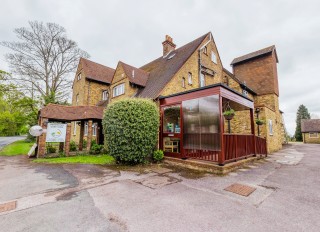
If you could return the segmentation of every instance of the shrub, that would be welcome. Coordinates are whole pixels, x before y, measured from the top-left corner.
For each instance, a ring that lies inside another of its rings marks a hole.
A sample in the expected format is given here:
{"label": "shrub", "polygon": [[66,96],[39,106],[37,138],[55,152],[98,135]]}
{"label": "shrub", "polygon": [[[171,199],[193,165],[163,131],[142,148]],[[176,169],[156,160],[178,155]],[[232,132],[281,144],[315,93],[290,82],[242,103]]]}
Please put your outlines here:
{"label": "shrub", "polygon": [[103,145],[99,145],[95,143],[91,146],[90,153],[91,154],[100,154],[103,148]]}
{"label": "shrub", "polygon": [[70,151],[76,151],[77,150],[77,146],[75,142],[76,141],[71,141],[70,144]]}
{"label": "shrub", "polygon": [[147,156],[151,156],[153,150],[157,142],[159,125],[159,110],[155,103],[148,99],[142,99],[132,98],[130,99],[120,100],[109,105],[104,114],[103,125],[105,136],[105,142],[109,155],[113,156],[116,160],[118,162],[130,164],[144,163]]}
{"label": "shrub", "polygon": [[56,148],[51,145],[48,145],[47,150],[48,153],[55,153],[56,152]]}
{"label": "shrub", "polygon": [[153,159],[158,162],[162,160],[164,158],[164,154],[162,150],[157,150],[155,151],[154,151],[153,155]]}
{"label": "shrub", "polygon": [[91,143],[91,147],[95,145],[97,145],[97,144],[96,140],[92,140]]}
{"label": "shrub", "polygon": [[84,139],[83,142],[83,148],[86,148],[87,146],[87,140]]}

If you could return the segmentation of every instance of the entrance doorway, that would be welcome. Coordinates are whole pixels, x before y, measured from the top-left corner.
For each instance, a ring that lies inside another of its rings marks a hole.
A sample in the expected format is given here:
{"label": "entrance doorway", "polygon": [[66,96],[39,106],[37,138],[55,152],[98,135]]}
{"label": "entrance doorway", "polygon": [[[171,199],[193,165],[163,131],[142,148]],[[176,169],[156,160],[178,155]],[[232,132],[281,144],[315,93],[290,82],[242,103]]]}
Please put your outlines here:
{"label": "entrance doorway", "polygon": [[175,104],[177,105],[172,105],[163,107],[161,108],[163,117],[162,122],[162,143],[161,145],[164,152],[167,155],[175,157],[181,157],[181,151],[182,147],[181,140],[182,129],[181,127],[182,123],[181,114],[181,104]]}

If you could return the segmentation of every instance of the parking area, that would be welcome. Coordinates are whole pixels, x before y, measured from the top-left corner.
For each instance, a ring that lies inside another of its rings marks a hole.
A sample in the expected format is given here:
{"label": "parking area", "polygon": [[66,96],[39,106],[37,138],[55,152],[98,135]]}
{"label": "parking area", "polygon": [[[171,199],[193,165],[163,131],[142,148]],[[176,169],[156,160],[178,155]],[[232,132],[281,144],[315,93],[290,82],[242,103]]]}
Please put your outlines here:
{"label": "parking area", "polygon": [[[231,173],[223,177],[199,172],[195,172],[164,165],[151,165],[147,167],[127,167],[88,165],[54,165],[34,164],[24,156],[10,157],[0,157],[0,204],[16,202],[14,208],[7,211],[3,205],[0,214],[0,228],[4,231],[318,231],[320,224],[318,217],[320,210],[320,145],[295,144],[286,146],[283,150],[271,155],[265,160],[260,160],[251,165]],[[246,197],[224,189],[234,184],[238,184],[253,188],[253,192]]]}

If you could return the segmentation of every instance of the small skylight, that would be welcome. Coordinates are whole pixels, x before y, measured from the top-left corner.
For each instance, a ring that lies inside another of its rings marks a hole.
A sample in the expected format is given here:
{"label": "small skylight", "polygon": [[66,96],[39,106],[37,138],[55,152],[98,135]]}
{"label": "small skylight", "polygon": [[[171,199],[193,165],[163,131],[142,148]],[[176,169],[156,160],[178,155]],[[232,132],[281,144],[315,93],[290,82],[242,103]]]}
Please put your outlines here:
{"label": "small skylight", "polygon": [[175,55],[175,54],[176,53],[172,54],[166,59],[168,60],[172,59]]}

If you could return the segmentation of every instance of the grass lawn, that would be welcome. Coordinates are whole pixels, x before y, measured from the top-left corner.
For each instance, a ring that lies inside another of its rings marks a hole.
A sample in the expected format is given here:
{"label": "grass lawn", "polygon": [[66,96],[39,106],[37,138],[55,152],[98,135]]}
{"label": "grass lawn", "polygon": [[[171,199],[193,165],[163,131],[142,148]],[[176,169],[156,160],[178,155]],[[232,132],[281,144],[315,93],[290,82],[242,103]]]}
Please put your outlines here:
{"label": "grass lawn", "polygon": [[33,142],[26,142],[23,140],[19,140],[21,141],[17,141],[6,146],[0,151],[0,156],[8,156],[23,155],[27,155],[28,151],[29,151],[33,144]]}
{"label": "grass lawn", "polygon": [[108,155],[81,155],[77,156],[64,157],[52,158],[40,158],[33,161],[33,162],[38,163],[42,163],[61,164],[75,163],[80,164],[101,164],[99,165],[107,164],[111,164],[114,162],[114,158]]}

